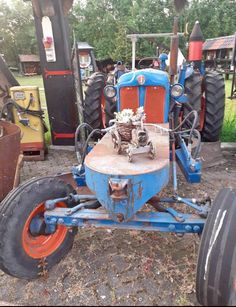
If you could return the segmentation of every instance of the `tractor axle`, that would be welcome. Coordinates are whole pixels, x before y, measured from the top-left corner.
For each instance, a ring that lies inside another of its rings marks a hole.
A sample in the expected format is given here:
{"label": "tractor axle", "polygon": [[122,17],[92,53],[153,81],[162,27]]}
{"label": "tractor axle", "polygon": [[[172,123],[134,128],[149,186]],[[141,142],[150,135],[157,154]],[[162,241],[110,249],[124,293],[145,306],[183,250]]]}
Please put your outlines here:
{"label": "tractor axle", "polygon": [[89,227],[119,229],[125,229],[129,230],[131,229],[149,231],[154,231],[178,233],[196,233],[200,234],[202,231],[206,220],[192,214],[182,214],[183,222],[178,222],[171,214],[163,212],[138,212],[133,219],[127,222],[117,222],[111,219],[107,213],[103,210],[99,210],[83,209],[69,216],[67,214],[67,209],[63,208],[56,208],[55,210],[45,212],[45,221],[53,233],[58,225],[63,225],[67,227]]}

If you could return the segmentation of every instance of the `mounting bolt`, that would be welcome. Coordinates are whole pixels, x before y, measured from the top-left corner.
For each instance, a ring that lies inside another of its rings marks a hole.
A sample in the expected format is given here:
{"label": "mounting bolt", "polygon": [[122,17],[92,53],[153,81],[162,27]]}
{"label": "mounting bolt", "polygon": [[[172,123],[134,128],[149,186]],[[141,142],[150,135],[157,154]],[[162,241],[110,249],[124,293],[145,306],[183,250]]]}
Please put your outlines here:
{"label": "mounting bolt", "polygon": [[64,224],[64,220],[61,218],[58,219],[58,224]]}
{"label": "mounting bolt", "polygon": [[118,214],[117,215],[117,219],[119,223],[120,221],[120,223],[124,221],[124,215],[120,213]]}
{"label": "mounting bolt", "polygon": [[199,233],[201,229],[200,228],[199,226],[194,226],[193,230],[195,233]]}
{"label": "mounting bolt", "polygon": [[56,218],[52,218],[50,219],[49,217],[49,223],[52,224],[56,224],[57,223],[57,219]]}
{"label": "mounting bolt", "polygon": [[76,226],[77,225],[77,221],[78,220],[74,219],[72,220],[72,224]]}
{"label": "mounting bolt", "polygon": [[192,227],[190,225],[186,225],[185,228],[185,229],[187,232],[191,232],[192,231]]}
{"label": "mounting bolt", "polygon": [[170,226],[169,224],[169,230],[171,231],[175,231],[176,228],[175,225],[171,224]]}

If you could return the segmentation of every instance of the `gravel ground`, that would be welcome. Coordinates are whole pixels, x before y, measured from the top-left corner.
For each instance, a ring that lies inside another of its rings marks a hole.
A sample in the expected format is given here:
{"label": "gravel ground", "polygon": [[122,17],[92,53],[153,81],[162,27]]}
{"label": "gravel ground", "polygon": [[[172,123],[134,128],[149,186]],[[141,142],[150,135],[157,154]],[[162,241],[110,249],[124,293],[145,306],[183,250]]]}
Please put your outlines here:
{"label": "gravel ground", "polygon": [[[182,306],[186,305],[198,306],[195,295],[195,277],[199,239],[197,235],[187,235],[180,237],[175,235],[150,232],[150,233],[131,231],[84,229],[79,231],[73,248],[70,254],[50,272],[48,276],[38,280],[29,282],[16,279],[8,276],[0,271],[0,301],[18,305],[125,305],[145,305]],[[202,183],[194,185],[187,184],[180,174],[179,195],[203,198],[207,196],[214,198],[219,190],[224,187],[236,187],[236,158],[234,154],[226,153],[224,164],[205,169],[203,174]],[[25,163],[22,172],[22,182],[30,177],[61,172],[70,169],[71,165],[76,163],[73,153],[61,151],[50,151],[46,162],[37,162]],[[168,193],[170,189],[163,191]]]}

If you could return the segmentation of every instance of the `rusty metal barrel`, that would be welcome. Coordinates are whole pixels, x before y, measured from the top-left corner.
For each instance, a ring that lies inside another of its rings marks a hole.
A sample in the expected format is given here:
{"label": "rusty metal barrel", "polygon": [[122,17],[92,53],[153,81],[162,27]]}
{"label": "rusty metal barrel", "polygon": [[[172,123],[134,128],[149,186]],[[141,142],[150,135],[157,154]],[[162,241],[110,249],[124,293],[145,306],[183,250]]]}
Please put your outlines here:
{"label": "rusty metal barrel", "polygon": [[12,190],[14,183],[15,175],[17,164],[18,158],[20,154],[20,144],[21,132],[19,127],[14,124],[2,121],[0,121],[0,201],[2,201],[7,194]]}

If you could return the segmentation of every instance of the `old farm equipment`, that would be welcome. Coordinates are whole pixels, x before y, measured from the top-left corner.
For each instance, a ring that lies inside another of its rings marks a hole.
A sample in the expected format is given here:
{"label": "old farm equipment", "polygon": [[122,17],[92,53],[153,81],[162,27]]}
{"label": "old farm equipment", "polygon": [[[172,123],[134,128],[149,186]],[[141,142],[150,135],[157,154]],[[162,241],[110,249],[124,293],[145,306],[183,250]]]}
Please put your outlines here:
{"label": "old farm equipment", "polygon": [[[167,54],[161,53],[158,58],[153,56],[153,62],[158,61],[158,69],[169,72],[171,84],[173,84],[176,75],[178,75],[178,83],[183,89],[188,99],[183,105],[180,111],[180,116],[184,118],[194,109],[198,114],[197,130],[201,132],[201,140],[205,142],[214,142],[219,141],[221,130],[223,125],[225,101],[225,90],[224,79],[222,74],[214,70],[206,71],[202,58],[203,36],[199,22],[197,21],[190,36],[188,61],[177,67],[178,49],[179,36],[183,36],[187,33],[178,33],[178,19],[176,18],[174,25],[173,33],[141,34],[131,34],[127,36],[132,42],[132,70],[135,71],[136,47],[137,41],[141,39],[152,39],[164,37],[171,37],[171,49],[169,63],[169,69],[166,62],[168,58]],[[101,73],[94,73],[89,81],[88,89],[85,96],[84,109],[84,121],[94,128],[94,129],[108,127],[110,120],[114,119],[114,113],[117,109],[116,100],[108,97],[103,98],[102,91],[106,84],[106,76]],[[126,107],[134,109],[131,101]],[[110,86],[104,91],[109,91]],[[117,86],[119,88],[119,80]]]}
{"label": "old farm equipment", "polygon": [[1,55],[0,56],[0,110],[6,102],[10,96],[9,91],[10,87],[15,86],[19,86],[19,84],[9,69],[5,61]]}
{"label": "old farm equipment", "polygon": [[13,188],[15,183],[18,178],[16,178],[16,173],[18,161],[20,154],[20,143],[21,133],[19,127],[11,123],[5,122],[0,120],[0,201],[2,201],[6,196]]}
{"label": "old farm equipment", "polygon": [[[204,305],[232,305],[236,304],[235,289],[235,246],[236,190],[226,188],[220,192],[213,203],[208,199],[199,200],[183,197],[178,193],[177,162],[187,181],[194,184],[200,182],[202,163],[199,156],[201,139],[200,132],[196,129],[199,124],[198,113],[194,108],[188,112],[182,112],[192,96],[185,93],[186,76],[192,76],[202,68],[196,59],[189,67],[185,66],[181,70],[179,82],[175,83],[174,78],[176,71],[176,52],[178,33],[172,33],[172,64],[170,76],[165,71],[149,69],[133,71],[121,76],[116,86],[105,87],[105,96],[116,104],[118,111],[110,127],[103,129],[94,129],[86,123],[82,123],[76,130],[75,144],[80,164],[73,168],[73,179],[70,184],[60,176],[32,179],[11,192],[2,203],[0,209],[0,268],[9,275],[25,279],[33,279],[43,275],[64,257],[71,249],[78,227],[94,227],[169,232],[180,234],[192,233],[202,235],[199,256],[196,288],[199,302]],[[173,192],[171,197],[159,197],[158,193],[166,186],[170,179],[170,171],[172,172]],[[88,136],[82,147],[78,142],[78,137],[82,131]],[[94,135],[101,140],[93,147],[90,142]],[[142,209],[147,202],[153,209],[148,212]],[[129,159],[130,147],[136,153]],[[214,83],[209,90],[210,94],[215,87]],[[188,208],[187,213],[180,204],[184,205]]]}

